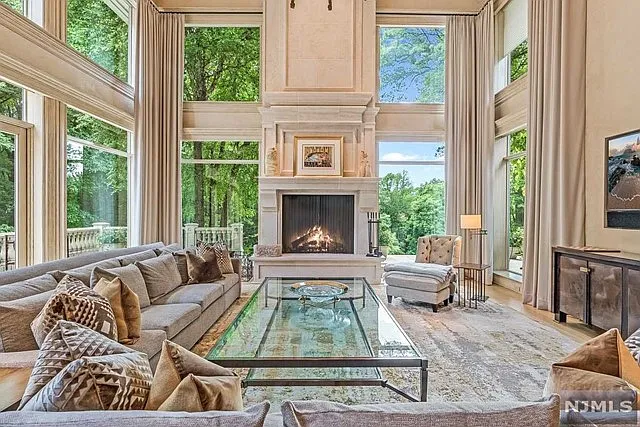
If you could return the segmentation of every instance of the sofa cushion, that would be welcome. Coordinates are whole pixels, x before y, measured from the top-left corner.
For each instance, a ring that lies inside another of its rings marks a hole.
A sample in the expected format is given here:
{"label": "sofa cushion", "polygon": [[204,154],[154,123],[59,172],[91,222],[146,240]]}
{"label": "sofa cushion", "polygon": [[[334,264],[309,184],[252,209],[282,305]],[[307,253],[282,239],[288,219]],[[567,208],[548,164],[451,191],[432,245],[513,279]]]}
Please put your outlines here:
{"label": "sofa cushion", "polygon": [[22,407],[71,362],[80,358],[113,354],[130,353],[134,351],[90,329],[73,322],[65,321],[59,321],[46,338],[40,350],[21,402]]}
{"label": "sofa cushion", "polygon": [[51,413],[24,411],[16,411],[0,413],[0,425],[9,427],[20,426],[28,426],[51,427],[57,426],[72,427],[104,427],[123,426],[148,427],[180,427],[184,426],[199,427],[205,426],[220,427],[262,427],[271,406],[267,401],[241,411],[215,411],[199,413],[140,411],[113,411],[69,412],[65,413],[55,412]]}
{"label": "sofa cushion", "polygon": [[146,250],[144,251],[120,257],[118,259],[120,266],[126,266],[134,263],[140,261],[144,261],[158,257],[155,250]]}
{"label": "sofa cushion", "polygon": [[235,273],[231,274],[226,274],[220,279],[212,283],[218,284],[223,286],[223,292],[225,293],[228,291],[235,285],[239,282],[239,275]]}
{"label": "sofa cushion", "polygon": [[391,286],[425,292],[435,293],[440,291],[445,288],[448,288],[450,284],[448,280],[444,282],[431,278],[399,272],[390,272],[385,274],[384,279],[386,284]]}
{"label": "sofa cushion", "polygon": [[500,426],[537,427],[541,426],[554,427],[559,425],[560,411],[559,398],[554,396],[547,401],[529,403],[498,403],[488,402],[466,403],[390,403],[386,404],[349,406],[337,403],[319,401],[295,402],[285,401],[281,408],[284,427],[382,427],[441,427],[462,426],[471,427]]}
{"label": "sofa cushion", "polygon": [[47,335],[56,325],[59,320],[68,320],[87,327],[106,336],[111,339],[117,340],[117,327],[114,313],[107,298],[100,295],[85,285],[78,279],[69,275],[60,282],[38,316],[31,322],[31,328],[36,341],[39,345],[44,341]]}
{"label": "sofa cushion", "polygon": [[142,310],[142,330],[163,330],[167,335],[168,339],[172,338],[200,316],[201,310],[199,305],[195,304],[169,304],[165,305],[152,305]]}
{"label": "sofa cushion", "polygon": [[151,301],[168,293],[181,285],[181,277],[176,263],[172,255],[169,254],[144,261],[139,261],[135,262],[135,266],[139,268],[144,279]]}
{"label": "sofa cushion", "polygon": [[198,304],[203,311],[224,294],[224,289],[222,284],[194,284],[192,285],[183,285],[172,291],[168,294],[155,300],[154,305],[190,303]]}
{"label": "sofa cushion", "polygon": [[99,267],[105,269],[110,269],[120,267],[119,263],[117,259],[109,259],[92,264],[68,270],[69,271],[55,271],[51,273],[56,279],[59,283],[66,275],[71,275],[81,280],[85,285],[89,287],[90,283],[91,273],[93,272],[94,268]]}
{"label": "sofa cushion", "polygon": [[32,321],[35,319],[54,293],[54,290],[11,301],[0,302],[0,351],[5,352],[25,351],[38,349],[38,345],[36,341],[30,326]]}
{"label": "sofa cushion", "polygon": [[91,287],[94,287],[100,279],[104,278],[110,281],[116,278],[120,278],[138,297],[141,309],[151,304],[145,281],[139,269],[134,265],[126,265],[128,266],[113,268],[108,270],[97,267],[93,270],[91,277]]}
{"label": "sofa cushion", "polygon": [[200,283],[211,283],[223,277],[218,266],[217,259],[214,251],[206,249],[206,247],[199,246],[196,250],[196,254],[189,251],[186,252],[187,266],[187,270],[189,277],[189,284]]}
{"label": "sofa cushion", "polygon": [[243,406],[240,378],[230,370],[219,366],[198,356],[181,346],[169,341],[164,341],[162,348],[151,390],[145,409],[149,410],[198,412],[212,410],[241,410]]}
{"label": "sofa cushion", "polygon": [[161,330],[142,330],[140,338],[134,345],[127,345],[127,347],[145,354],[151,359],[161,351],[163,342],[167,339],[167,334]]}
{"label": "sofa cushion", "polygon": [[189,279],[188,271],[187,267],[186,250],[181,250],[173,251],[169,246],[164,248],[155,250],[158,256],[169,254],[173,255],[180,273],[181,278],[181,282],[183,285],[188,283]]}
{"label": "sofa cushion", "polygon": [[114,314],[117,326],[117,334],[119,342],[127,345],[134,344],[140,337],[140,333],[141,311],[138,297],[119,277],[109,281],[103,277],[94,288],[97,293],[108,299]]}
{"label": "sofa cushion", "polygon": [[10,301],[19,299],[45,292],[53,290],[57,285],[57,281],[51,274],[47,273],[47,274],[23,281],[2,286],[0,286],[0,301]]}

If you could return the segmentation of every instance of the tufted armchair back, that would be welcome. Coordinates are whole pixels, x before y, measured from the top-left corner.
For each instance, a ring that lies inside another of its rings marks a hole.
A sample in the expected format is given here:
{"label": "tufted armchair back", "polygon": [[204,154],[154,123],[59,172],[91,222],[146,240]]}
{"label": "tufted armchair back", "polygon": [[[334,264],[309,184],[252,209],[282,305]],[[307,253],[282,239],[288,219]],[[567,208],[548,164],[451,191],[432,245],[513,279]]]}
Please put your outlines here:
{"label": "tufted armchair back", "polygon": [[462,237],[455,235],[431,235],[418,238],[417,250],[415,263],[430,263],[444,265],[452,265],[459,264],[461,259],[461,255]]}

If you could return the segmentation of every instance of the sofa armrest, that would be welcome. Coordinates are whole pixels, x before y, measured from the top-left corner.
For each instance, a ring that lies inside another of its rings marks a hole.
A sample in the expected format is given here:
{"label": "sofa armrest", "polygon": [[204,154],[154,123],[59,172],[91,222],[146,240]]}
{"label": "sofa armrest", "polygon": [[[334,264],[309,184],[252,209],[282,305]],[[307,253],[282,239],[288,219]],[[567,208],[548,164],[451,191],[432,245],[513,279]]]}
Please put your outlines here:
{"label": "sofa armrest", "polygon": [[0,353],[0,369],[14,369],[27,368],[31,369],[34,367],[37,357],[39,353],[39,350],[29,350],[31,351],[10,352],[4,353]]}
{"label": "sofa armrest", "polygon": [[242,270],[241,259],[239,258],[232,258],[231,260],[233,268],[234,273],[238,274],[240,277],[241,280],[242,276]]}
{"label": "sofa armrest", "polygon": [[20,401],[24,393],[38,354],[38,350],[33,351],[29,351],[5,353],[0,353],[0,412],[10,408]]}

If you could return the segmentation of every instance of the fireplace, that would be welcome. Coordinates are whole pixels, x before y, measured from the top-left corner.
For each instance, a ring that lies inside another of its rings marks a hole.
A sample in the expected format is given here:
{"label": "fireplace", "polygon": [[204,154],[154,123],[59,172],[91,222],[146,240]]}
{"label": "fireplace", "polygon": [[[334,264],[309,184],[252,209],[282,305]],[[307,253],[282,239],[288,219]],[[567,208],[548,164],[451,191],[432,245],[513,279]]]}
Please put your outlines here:
{"label": "fireplace", "polygon": [[331,253],[354,254],[354,195],[282,195],[282,244],[284,253]]}

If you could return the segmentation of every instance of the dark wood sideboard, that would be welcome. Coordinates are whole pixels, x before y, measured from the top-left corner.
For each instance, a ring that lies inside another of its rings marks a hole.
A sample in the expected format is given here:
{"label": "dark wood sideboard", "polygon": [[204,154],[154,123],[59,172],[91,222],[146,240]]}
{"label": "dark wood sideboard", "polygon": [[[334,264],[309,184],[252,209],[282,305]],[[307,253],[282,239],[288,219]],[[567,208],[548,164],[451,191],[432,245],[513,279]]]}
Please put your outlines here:
{"label": "dark wood sideboard", "polygon": [[623,253],[589,252],[574,248],[553,247],[553,309],[556,321],[565,322],[567,314],[590,325],[603,329],[618,328],[625,339],[640,327],[640,254]]}

